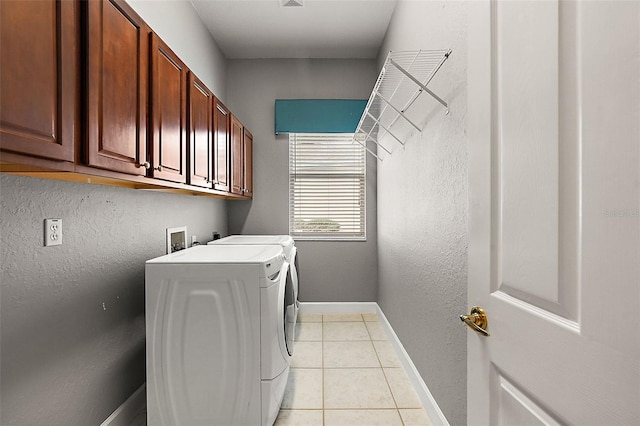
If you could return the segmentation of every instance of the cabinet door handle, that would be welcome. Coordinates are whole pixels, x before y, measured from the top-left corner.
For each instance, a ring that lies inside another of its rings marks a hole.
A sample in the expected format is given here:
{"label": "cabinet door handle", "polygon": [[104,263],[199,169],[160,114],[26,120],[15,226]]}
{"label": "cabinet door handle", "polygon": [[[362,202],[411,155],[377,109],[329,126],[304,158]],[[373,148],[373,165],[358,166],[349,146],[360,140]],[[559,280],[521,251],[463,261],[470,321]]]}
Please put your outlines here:
{"label": "cabinet door handle", "polygon": [[138,168],[143,167],[148,170],[151,166],[149,162],[147,161],[143,163],[140,163],[136,165]]}
{"label": "cabinet door handle", "polygon": [[162,171],[162,167],[160,166],[157,167],[153,169],[160,172]]}

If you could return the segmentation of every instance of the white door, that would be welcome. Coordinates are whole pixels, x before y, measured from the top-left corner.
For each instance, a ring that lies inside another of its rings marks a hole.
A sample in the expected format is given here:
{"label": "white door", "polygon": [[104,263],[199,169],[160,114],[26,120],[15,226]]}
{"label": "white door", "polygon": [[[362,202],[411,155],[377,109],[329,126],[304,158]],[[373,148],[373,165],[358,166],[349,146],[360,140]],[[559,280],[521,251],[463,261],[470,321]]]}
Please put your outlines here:
{"label": "white door", "polygon": [[468,328],[468,423],[497,425],[550,424],[609,425],[640,424],[640,152],[640,1],[550,1],[509,1],[473,2],[469,17],[469,160],[470,166],[469,307],[479,305],[487,312],[489,338]]}

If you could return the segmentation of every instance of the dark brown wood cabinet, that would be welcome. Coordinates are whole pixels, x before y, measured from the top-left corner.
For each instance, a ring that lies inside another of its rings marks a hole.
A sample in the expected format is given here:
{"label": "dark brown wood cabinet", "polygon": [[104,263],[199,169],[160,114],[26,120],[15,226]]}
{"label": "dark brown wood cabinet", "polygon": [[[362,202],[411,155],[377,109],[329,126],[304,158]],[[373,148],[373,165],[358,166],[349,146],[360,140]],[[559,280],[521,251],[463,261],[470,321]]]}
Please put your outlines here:
{"label": "dark brown wood cabinet", "polygon": [[242,123],[233,115],[231,115],[231,189],[231,193],[239,195],[243,195],[244,182],[243,179],[244,175],[242,170],[243,166],[243,160],[242,156],[243,150],[243,133],[244,129]]}
{"label": "dark brown wood cabinet", "polygon": [[189,130],[189,184],[207,188],[212,188],[213,161],[213,126],[214,116],[213,112],[214,98],[210,90],[191,72],[189,72],[189,106],[188,110]]}
{"label": "dark brown wood cabinet", "polygon": [[136,175],[147,175],[147,127],[149,39],[150,29],[131,7],[121,0],[103,0],[83,3],[87,9],[87,101],[86,105],[87,117],[87,138],[86,161],[89,166]]}
{"label": "dark brown wood cabinet", "polygon": [[2,66],[0,73],[0,149],[5,152],[70,162],[74,162],[74,147],[79,135],[79,92],[80,88],[79,37],[79,6],[78,2],[49,0],[34,2],[28,1],[0,0],[0,62]]}
{"label": "dark brown wood cabinet", "polygon": [[244,191],[243,195],[249,198],[253,198],[253,135],[244,127],[243,134],[243,173]]}
{"label": "dark brown wood cabinet", "polygon": [[219,99],[215,98],[214,101],[214,189],[227,192],[230,192],[230,167],[231,115],[229,111]]}
{"label": "dark brown wood cabinet", "polygon": [[242,123],[232,114],[231,117],[231,193],[242,196],[248,197],[252,197],[253,193],[253,173],[252,169],[253,149],[253,137],[251,133],[245,129]]}
{"label": "dark brown wood cabinet", "polygon": [[186,168],[187,124],[186,120],[187,100],[187,76],[188,70],[180,59],[156,34],[152,34],[151,41],[151,123],[150,130],[152,145],[152,177],[182,183],[186,182],[187,173]]}
{"label": "dark brown wood cabinet", "polygon": [[124,0],[0,0],[0,172],[134,188],[167,189],[233,199],[252,197],[252,174],[253,137],[214,94],[190,72],[180,59]]}

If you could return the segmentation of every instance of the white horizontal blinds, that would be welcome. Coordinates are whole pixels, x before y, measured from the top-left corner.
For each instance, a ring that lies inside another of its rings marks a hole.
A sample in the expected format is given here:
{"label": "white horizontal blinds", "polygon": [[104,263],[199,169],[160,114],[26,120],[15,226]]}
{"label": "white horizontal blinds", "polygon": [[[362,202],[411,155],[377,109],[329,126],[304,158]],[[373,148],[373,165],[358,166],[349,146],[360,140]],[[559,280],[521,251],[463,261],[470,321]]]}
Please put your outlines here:
{"label": "white horizontal blinds", "polygon": [[362,146],[353,142],[353,134],[323,134],[291,133],[290,137],[289,156],[289,227],[291,236],[315,239],[365,239],[365,185],[366,181],[365,152]]}

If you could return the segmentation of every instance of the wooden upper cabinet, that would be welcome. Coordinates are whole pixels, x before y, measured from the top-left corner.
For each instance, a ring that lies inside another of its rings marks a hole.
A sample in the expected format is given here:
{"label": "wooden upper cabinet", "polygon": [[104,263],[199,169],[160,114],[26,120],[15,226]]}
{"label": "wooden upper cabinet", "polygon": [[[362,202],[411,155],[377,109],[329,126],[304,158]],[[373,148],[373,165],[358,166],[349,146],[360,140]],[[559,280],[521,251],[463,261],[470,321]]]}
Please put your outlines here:
{"label": "wooden upper cabinet", "polygon": [[231,193],[244,196],[251,198],[253,195],[253,173],[252,169],[253,165],[253,136],[232,113],[231,121]]}
{"label": "wooden upper cabinet", "polygon": [[243,195],[244,184],[243,163],[243,133],[244,129],[242,124],[232,113],[231,118],[231,193],[239,195]]}
{"label": "wooden upper cabinet", "polygon": [[87,1],[87,50],[86,55],[88,63],[87,72],[87,164],[91,166],[136,175],[145,175],[147,158],[148,53],[149,29],[142,19],[123,1],[119,0]]}
{"label": "wooden upper cabinet", "polygon": [[213,95],[205,85],[191,72],[189,72],[189,100],[188,117],[190,129],[189,130],[189,183],[196,186],[212,188],[213,161],[213,123],[214,119],[213,110]]}
{"label": "wooden upper cabinet", "polygon": [[231,115],[228,109],[216,98],[214,98],[214,189],[223,191],[230,192],[230,137]]}
{"label": "wooden upper cabinet", "polygon": [[186,113],[187,109],[187,78],[188,70],[184,64],[156,34],[152,34],[151,41],[151,128],[153,177],[170,181],[185,183],[187,175],[186,165],[187,127]]}
{"label": "wooden upper cabinet", "polygon": [[112,179],[188,190],[187,183],[197,192],[222,196],[231,194],[248,197],[253,195],[252,166],[253,137],[222,102],[189,70],[176,54],[160,39],[125,0],[0,0],[0,171],[32,171],[21,166],[45,170],[69,172]]}
{"label": "wooden upper cabinet", "polygon": [[29,1],[0,0],[0,62],[2,66],[0,73],[0,150],[70,162],[74,160],[74,149],[79,127],[79,3],[72,1]]}
{"label": "wooden upper cabinet", "polygon": [[245,127],[243,135],[243,171],[244,175],[243,179],[244,185],[244,194],[246,197],[253,198],[253,136]]}

